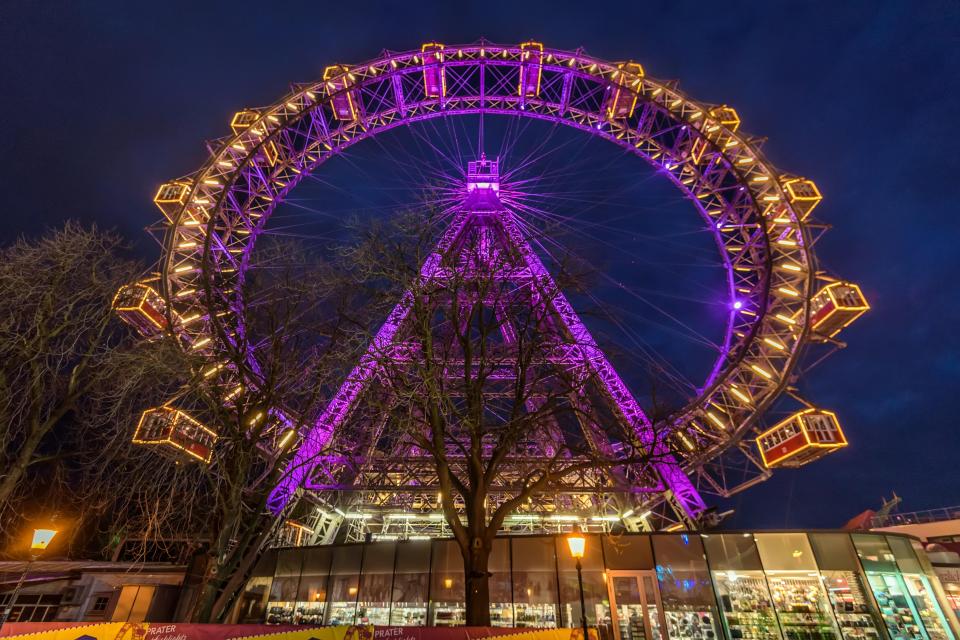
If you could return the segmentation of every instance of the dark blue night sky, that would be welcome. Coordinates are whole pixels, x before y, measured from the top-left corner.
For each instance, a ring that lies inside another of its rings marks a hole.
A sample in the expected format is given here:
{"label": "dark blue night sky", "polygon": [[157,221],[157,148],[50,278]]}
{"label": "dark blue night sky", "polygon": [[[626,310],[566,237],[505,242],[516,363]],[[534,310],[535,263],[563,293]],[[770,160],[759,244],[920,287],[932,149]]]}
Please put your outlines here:
{"label": "dark blue night sky", "polygon": [[579,48],[606,59],[636,59],[656,78],[676,78],[694,99],[736,106],[748,132],[769,138],[764,152],[779,169],[814,178],[826,198],[817,215],[834,227],[816,248],[825,268],[861,284],[874,310],[842,335],[851,344],[802,381],[803,394],[838,412],[852,443],[848,449],[801,471],[787,471],[731,501],[738,513],[732,524],[743,527],[834,527],[896,489],[908,510],[960,504],[956,468],[960,455],[957,405],[960,388],[960,299],[956,283],[960,267],[957,177],[960,167],[960,1],[911,1],[562,3],[557,2],[249,3],[26,2],[7,0],[0,7],[0,149],[0,193],[4,194],[2,240],[39,232],[70,217],[114,227],[138,242],[138,251],[148,259],[158,254],[142,229],[159,218],[150,200],[158,183],[198,168],[205,156],[202,140],[226,134],[229,117],[240,107],[271,103],[293,81],[316,80],[327,63],[371,59],[383,49],[408,50],[425,41],[470,42],[482,36],[494,42],[517,42],[533,37],[555,48]]}

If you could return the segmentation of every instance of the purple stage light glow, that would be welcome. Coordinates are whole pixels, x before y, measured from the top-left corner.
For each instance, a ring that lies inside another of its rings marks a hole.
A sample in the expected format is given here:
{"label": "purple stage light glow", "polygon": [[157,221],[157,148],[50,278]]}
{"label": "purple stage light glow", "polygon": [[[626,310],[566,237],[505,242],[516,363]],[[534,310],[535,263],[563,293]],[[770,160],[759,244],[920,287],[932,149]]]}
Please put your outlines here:
{"label": "purple stage light glow", "polygon": [[739,300],[737,300],[733,302],[733,308],[736,310],[740,310],[743,306],[743,302]]}

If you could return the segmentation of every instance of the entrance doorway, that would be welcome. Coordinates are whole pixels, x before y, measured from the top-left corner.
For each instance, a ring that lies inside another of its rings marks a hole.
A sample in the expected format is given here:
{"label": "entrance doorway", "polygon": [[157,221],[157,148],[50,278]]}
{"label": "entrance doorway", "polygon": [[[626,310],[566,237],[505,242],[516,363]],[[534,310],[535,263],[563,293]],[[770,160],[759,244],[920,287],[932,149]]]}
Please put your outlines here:
{"label": "entrance doorway", "polygon": [[610,599],[613,631],[615,640],[666,640],[662,631],[665,625],[655,573],[651,571],[610,571],[608,575],[608,587]]}

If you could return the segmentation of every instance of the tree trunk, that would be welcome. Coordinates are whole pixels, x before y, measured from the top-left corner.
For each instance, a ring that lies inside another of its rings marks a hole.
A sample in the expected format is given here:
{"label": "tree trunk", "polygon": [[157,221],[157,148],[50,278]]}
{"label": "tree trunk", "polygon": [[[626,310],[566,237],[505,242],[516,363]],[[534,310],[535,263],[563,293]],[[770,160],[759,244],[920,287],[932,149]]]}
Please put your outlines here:
{"label": "tree trunk", "polygon": [[466,620],[466,626],[490,626],[490,601],[489,580],[490,574],[488,570],[489,558],[492,546],[490,541],[486,540],[482,537],[474,537],[470,546],[464,553],[465,584]]}
{"label": "tree trunk", "polygon": [[195,623],[207,623],[211,622],[211,617],[213,604],[218,594],[217,587],[212,580],[207,580],[200,589],[196,607],[191,621]]}
{"label": "tree trunk", "polygon": [[[266,541],[273,531],[267,518],[257,516],[256,520],[247,526],[244,534],[225,558],[222,557],[223,550],[212,550],[208,569],[200,586],[192,617],[192,622],[205,623],[222,623],[231,610],[237,592],[242,588],[250,571],[261,556]],[[216,558],[223,558],[219,563]]]}
{"label": "tree trunk", "polygon": [[217,621],[214,616],[214,609],[226,580],[222,576],[228,572],[227,568],[217,561],[216,557],[211,557],[206,574],[203,581],[199,587],[191,621],[197,623],[209,623]]}
{"label": "tree trunk", "polygon": [[210,561],[210,557],[204,548],[193,552],[188,561],[183,581],[180,589],[173,622],[192,622],[196,604],[205,580]]}
{"label": "tree trunk", "polygon": [[[224,623],[226,617],[232,610],[240,591],[242,590],[254,566],[261,559],[268,538],[273,533],[273,529],[266,520],[261,519],[260,524],[256,530],[250,532],[256,533],[252,543],[238,546],[232,557],[236,556],[229,579],[225,580],[220,592],[211,609],[211,622]],[[242,553],[242,557],[238,556]]]}

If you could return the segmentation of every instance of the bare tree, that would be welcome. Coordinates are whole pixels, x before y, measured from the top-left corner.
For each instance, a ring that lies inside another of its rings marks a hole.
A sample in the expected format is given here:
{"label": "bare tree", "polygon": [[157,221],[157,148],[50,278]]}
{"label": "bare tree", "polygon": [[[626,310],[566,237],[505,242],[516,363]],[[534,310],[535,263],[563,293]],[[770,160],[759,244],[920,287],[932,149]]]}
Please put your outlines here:
{"label": "bare tree", "polygon": [[[128,554],[148,555],[165,545],[185,541],[197,550],[193,619],[217,619],[225,614],[224,588],[254,562],[273,531],[275,520],[264,505],[304,415],[310,415],[342,350],[351,348],[338,329],[342,279],[331,276],[331,268],[296,243],[262,240],[256,267],[244,281],[242,303],[233,310],[246,330],[231,350],[217,352],[215,362],[184,349],[177,331],[146,340],[121,324],[110,306],[119,288],[138,279],[143,267],[123,257],[124,245],[120,236],[70,223],[33,242],[23,239],[0,251],[0,535],[13,535],[26,516],[26,505],[41,503],[46,511],[69,514],[77,550],[110,552],[125,539]],[[209,465],[157,455],[175,451],[162,445],[138,446],[130,443],[141,412],[170,402],[218,433],[218,441]],[[214,364],[231,375],[209,375]],[[242,394],[234,391],[240,380],[245,381]]]}
{"label": "bare tree", "polygon": [[197,622],[217,621],[227,615],[232,596],[273,535],[277,519],[266,509],[266,500],[302,427],[336,368],[349,344],[338,330],[341,304],[352,296],[338,288],[342,280],[332,276],[331,267],[295,243],[266,239],[261,241],[256,268],[247,274],[238,303],[231,308],[236,326],[245,328],[230,347],[218,350],[212,359],[183,351],[175,323],[170,334],[154,342],[164,342],[174,354],[153,350],[169,368],[180,372],[180,385],[164,399],[218,434],[210,463],[161,460],[156,453],[177,453],[162,446],[136,447],[128,444],[136,416],[150,403],[131,411],[124,429],[117,432],[115,446],[105,447],[101,457],[86,464],[88,487],[101,498],[98,521],[105,524],[110,538],[124,537],[143,553],[165,541],[191,541],[196,551],[184,591],[192,602],[186,616]]}
{"label": "bare tree", "polygon": [[[140,268],[124,257],[121,237],[72,222],[35,240],[22,239],[0,250],[0,534],[11,535],[11,528],[21,525],[20,504],[36,487],[27,482],[35,470],[49,464],[82,454],[87,435],[114,428],[120,399],[143,381],[144,367],[131,365],[140,347],[114,323],[110,303],[119,286],[133,278]],[[64,482],[52,494],[71,488]]]}
{"label": "bare tree", "polygon": [[443,513],[462,554],[465,576],[466,625],[489,625],[489,557],[495,537],[509,515],[551,502],[558,493],[582,491],[585,484],[610,493],[629,492],[632,486],[657,486],[650,467],[663,447],[655,447],[649,438],[664,438],[664,432],[648,424],[647,440],[641,443],[636,426],[619,414],[597,412],[598,400],[610,392],[596,363],[598,351],[591,338],[571,329],[561,288],[576,284],[561,264],[556,281],[529,265],[534,258],[507,211],[490,217],[461,212],[433,254],[432,220],[415,215],[394,226],[374,229],[361,244],[345,253],[359,281],[376,283],[399,303],[387,317],[399,327],[389,344],[371,343],[379,372],[361,404],[336,436],[329,449],[358,459],[356,468],[379,468],[384,476],[414,477],[428,486],[435,478]]}

